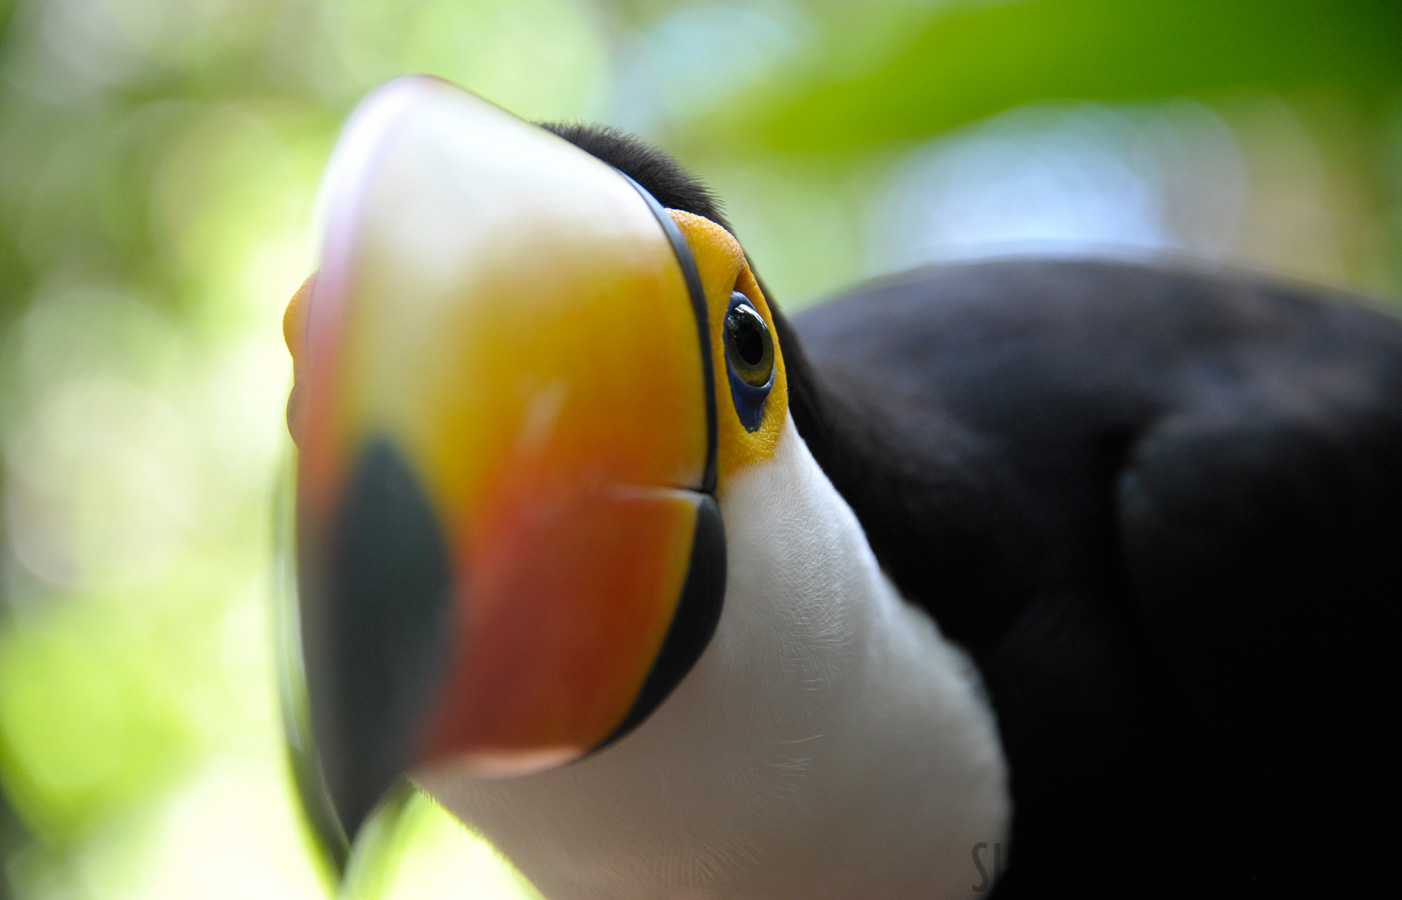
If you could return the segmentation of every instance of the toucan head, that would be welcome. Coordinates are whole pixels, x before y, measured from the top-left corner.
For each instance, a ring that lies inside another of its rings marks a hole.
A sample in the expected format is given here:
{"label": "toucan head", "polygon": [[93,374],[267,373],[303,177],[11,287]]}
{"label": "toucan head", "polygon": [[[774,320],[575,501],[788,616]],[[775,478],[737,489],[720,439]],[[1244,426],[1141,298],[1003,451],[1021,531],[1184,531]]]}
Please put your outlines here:
{"label": "toucan head", "polygon": [[362,103],[339,141],[323,183],[326,227],[319,270],[293,297],[283,323],[296,374],[287,420],[297,446],[296,545],[300,663],[288,675],[302,786],[309,803],[351,834],[400,775],[449,770],[471,778],[518,777],[600,753],[644,724],[705,651],[725,602],[726,546],[722,504],[729,478],[772,454],[787,417],[786,375],[773,315],[739,245],[718,217],[663,206],[647,185],[563,138],[439,80],[419,77],[391,81]]}

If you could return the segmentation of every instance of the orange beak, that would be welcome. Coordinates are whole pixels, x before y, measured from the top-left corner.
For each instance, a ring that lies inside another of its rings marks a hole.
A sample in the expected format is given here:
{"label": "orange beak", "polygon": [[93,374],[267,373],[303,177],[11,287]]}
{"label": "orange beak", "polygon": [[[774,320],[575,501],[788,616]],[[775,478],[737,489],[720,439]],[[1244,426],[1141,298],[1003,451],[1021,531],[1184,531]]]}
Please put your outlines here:
{"label": "orange beak", "polygon": [[579,757],[622,735],[654,709],[700,655],[718,618],[725,577],[723,528],[714,499],[715,401],[704,301],[686,243],[656,201],[623,175],[558,138],[444,82],[413,77],[392,82],[363,102],[340,141],[324,181],[327,228],[320,270],[288,308],[287,331],[297,370],[289,417],[298,445],[297,544],[301,647],[312,752],[341,821],[357,826],[393,779],[415,767],[449,760],[491,777],[533,771]]}

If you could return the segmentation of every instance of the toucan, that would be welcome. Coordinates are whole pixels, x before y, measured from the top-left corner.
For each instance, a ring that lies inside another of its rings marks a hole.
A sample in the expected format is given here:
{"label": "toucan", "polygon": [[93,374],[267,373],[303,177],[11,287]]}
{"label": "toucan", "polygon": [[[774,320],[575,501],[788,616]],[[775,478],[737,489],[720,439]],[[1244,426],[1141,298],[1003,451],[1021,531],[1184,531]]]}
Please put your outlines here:
{"label": "toucan", "polygon": [[323,180],[325,230],[318,272],[296,293],[283,321],[296,372],[287,418],[298,449],[288,705],[299,780],[313,818],[333,834],[354,835],[389,786],[404,777],[494,844],[551,900],[666,898],[1236,897],[1297,889],[1343,895],[1385,885],[1396,786],[1399,586],[1402,573],[1402,320],[1382,302],[1202,262],[1016,258],[938,265],[884,278],[789,318],[780,313],[709,191],[661,151],[611,128],[531,124],[447,82],[412,76],[377,89],[350,119]]}

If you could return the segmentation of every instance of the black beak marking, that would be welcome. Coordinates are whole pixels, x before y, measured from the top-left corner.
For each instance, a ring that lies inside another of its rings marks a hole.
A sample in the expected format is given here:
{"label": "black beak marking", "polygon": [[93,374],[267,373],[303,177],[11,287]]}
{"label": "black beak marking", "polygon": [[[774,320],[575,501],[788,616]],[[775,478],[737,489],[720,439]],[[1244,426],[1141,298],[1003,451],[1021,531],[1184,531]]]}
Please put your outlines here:
{"label": "black beak marking", "polygon": [[700,499],[688,568],[677,607],[658,655],[630,709],[618,726],[594,751],[602,749],[630,732],[658,707],[691,669],[708,644],[716,629],[723,604],[727,570],[726,546],[723,520],[714,497],[706,493]]}
{"label": "black beak marking", "polygon": [[327,788],[346,834],[352,839],[383,795],[412,762],[425,713],[442,679],[452,640],[452,575],[443,535],[432,508],[403,456],[383,436],[367,440],[359,453],[325,543],[319,580],[323,596],[304,574],[303,609],[319,610],[318,620],[303,623],[312,726]]}

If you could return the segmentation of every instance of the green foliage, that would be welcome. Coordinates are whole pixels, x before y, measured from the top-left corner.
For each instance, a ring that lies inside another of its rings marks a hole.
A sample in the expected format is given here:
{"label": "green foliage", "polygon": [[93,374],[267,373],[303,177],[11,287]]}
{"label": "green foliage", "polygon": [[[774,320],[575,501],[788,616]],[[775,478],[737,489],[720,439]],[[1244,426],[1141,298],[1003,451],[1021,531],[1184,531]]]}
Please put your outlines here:
{"label": "green foliage", "polygon": [[1259,0],[1186,0],[1170,3],[1117,3],[1104,0],[1027,0],[1008,3],[961,3],[914,26],[904,40],[851,60],[835,34],[799,67],[747,103],[726,140],[739,139],[738,152],[861,152],[890,141],[918,139],[1028,102],[1065,100],[1138,101],[1177,96],[1211,97],[1241,89],[1280,93],[1325,92],[1340,101],[1377,113],[1396,101],[1402,86],[1402,19],[1394,2],[1380,0],[1340,5],[1317,2],[1263,2]]}

